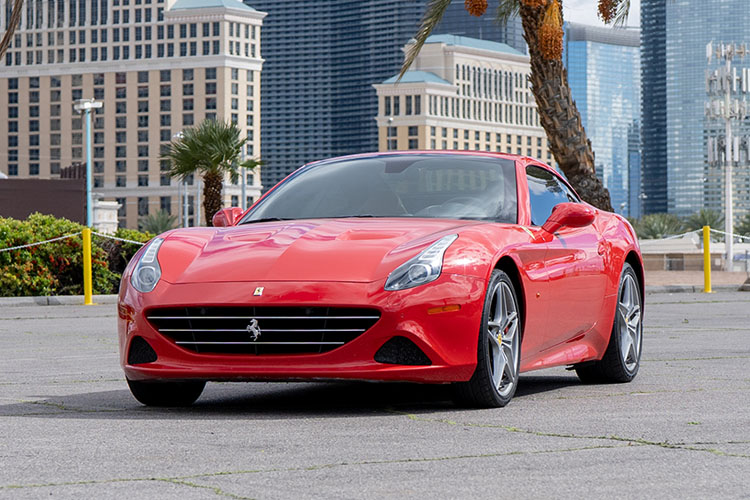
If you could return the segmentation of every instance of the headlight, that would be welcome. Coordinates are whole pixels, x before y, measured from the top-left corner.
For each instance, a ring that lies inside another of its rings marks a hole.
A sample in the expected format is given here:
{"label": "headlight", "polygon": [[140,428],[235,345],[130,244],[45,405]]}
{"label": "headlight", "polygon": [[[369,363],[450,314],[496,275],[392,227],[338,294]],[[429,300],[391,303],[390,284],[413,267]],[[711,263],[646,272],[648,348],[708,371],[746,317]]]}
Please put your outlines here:
{"label": "headlight", "polygon": [[394,291],[406,289],[418,286],[436,280],[441,274],[444,253],[447,249],[459,236],[455,234],[443,237],[428,247],[415,257],[406,262],[394,270],[389,276],[384,287],[386,291]]}
{"label": "headlight", "polygon": [[164,240],[163,238],[154,238],[148,245],[145,251],[141,256],[132,273],[131,278],[131,283],[136,290],[143,293],[152,291],[160,278],[161,274],[160,266],[157,257],[158,251]]}

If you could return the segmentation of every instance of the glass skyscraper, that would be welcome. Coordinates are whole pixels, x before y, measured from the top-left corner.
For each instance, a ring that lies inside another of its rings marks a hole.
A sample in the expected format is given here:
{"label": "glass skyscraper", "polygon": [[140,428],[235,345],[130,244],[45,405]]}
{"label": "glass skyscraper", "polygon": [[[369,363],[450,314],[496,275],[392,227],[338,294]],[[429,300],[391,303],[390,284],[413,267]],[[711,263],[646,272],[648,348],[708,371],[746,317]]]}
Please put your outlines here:
{"label": "glass skyscraper", "polygon": [[[427,2],[423,0],[320,0],[303,2],[287,0],[246,0],[248,4],[269,14],[264,20],[263,57],[264,61],[261,91],[261,141],[263,152],[262,182],[266,191],[292,171],[307,162],[337,155],[378,150],[378,138],[376,121],[377,101],[372,84],[381,82],[398,71],[403,61],[403,47],[417,30]],[[526,51],[519,18],[512,21],[507,31],[467,15],[462,2],[454,2],[435,33],[451,33],[455,31],[478,38],[499,39],[514,46],[522,44],[520,50]]]}
{"label": "glass skyscraper", "polygon": [[667,114],[666,107],[666,0],[641,0],[641,59],[642,99],[641,103],[642,123],[642,149],[643,207],[644,213],[667,213],[667,166],[666,143]]}
{"label": "glass skyscraper", "polygon": [[640,115],[640,38],[638,30],[603,28],[566,23],[565,32],[564,62],[568,72],[568,81],[594,152],[597,173],[610,192],[612,205],[616,212],[629,216],[638,216],[640,212],[640,188],[633,179],[640,179],[640,165],[639,144],[634,138],[634,131],[639,129]]}
{"label": "glass skyscraper", "polygon": [[[750,43],[750,11],[747,0],[683,0],[672,2],[661,0],[643,0],[642,5],[644,72],[643,106],[644,172],[648,211],[666,211],[679,215],[689,215],[705,207],[723,212],[723,167],[708,164],[708,148],[709,138],[723,137],[723,124],[708,122],[704,116],[707,98],[705,77],[707,68],[706,44]],[[747,139],[750,135],[750,124],[746,121],[732,132],[742,138],[738,145],[743,160],[734,170],[735,216],[740,216],[750,209],[750,202],[746,192],[750,187],[750,174],[747,161]],[[750,56],[743,60],[735,59],[733,64],[739,74],[750,65]],[[650,205],[652,194],[649,190],[649,184],[660,191],[652,193],[659,200],[663,191],[666,203]],[[664,189],[658,181],[663,172],[667,173]]]}

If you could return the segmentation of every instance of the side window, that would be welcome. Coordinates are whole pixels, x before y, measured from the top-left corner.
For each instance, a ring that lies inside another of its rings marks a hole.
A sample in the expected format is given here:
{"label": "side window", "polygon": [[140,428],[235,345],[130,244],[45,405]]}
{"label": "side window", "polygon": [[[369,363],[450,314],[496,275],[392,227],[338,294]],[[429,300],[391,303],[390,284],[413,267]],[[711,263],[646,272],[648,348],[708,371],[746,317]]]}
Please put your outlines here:
{"label": "side window", "polygon": [[556,176],[545,169],[533,165],[527,167],[526,171],[529,189],[531,213],[531,224],[535,226],[540,226],[544,224],[557,204],[567,202],[578,202],[579,200],[575,195],[565,184],[558,180]]}

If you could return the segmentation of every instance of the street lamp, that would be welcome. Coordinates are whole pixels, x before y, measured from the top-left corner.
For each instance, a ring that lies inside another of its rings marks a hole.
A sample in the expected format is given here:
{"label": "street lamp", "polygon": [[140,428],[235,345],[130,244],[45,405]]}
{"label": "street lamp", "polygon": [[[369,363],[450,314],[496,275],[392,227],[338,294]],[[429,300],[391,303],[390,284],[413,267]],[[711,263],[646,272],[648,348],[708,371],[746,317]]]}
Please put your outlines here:
{"label": "street lamp", "polygon": [[87,212],[86,225],[91,228],[93,221],[92,186],[92,143],[91,120],[91,110],[94,109],[102,108],[102,103],[93,99],[79,99],[75,101],[74,109],[77,113],[85,115],[86,125],[86,202]]}
{"label": "street lamp", "polygon": [[[183,202],[183,227],[188,227],[188,195],[187,182],[184,178],[182,182]],[[183,132],[179,131],[172,136],[172,140],[182,140],[184,136]],[[178,198],[179,201],[179,195]]]}

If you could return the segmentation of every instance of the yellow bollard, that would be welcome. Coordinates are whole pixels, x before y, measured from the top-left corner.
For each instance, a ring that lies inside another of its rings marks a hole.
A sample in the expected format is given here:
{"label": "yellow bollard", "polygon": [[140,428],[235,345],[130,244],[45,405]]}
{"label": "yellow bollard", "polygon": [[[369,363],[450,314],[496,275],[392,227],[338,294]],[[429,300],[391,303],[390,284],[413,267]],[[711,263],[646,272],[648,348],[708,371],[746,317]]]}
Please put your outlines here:
{"label": "yellow bollard", "polygon": [[704,258],[704,293],[712,293],[711,286],[711,268],[710,245],[710,226],[703,226],[703,236]]}
{"label": "yellow bollard", "polygon": [[84,290],[84,305],[93,305],[92,296],[92,268],[91,229],[87,227],[82,230],[83,248],[83,268]]}

